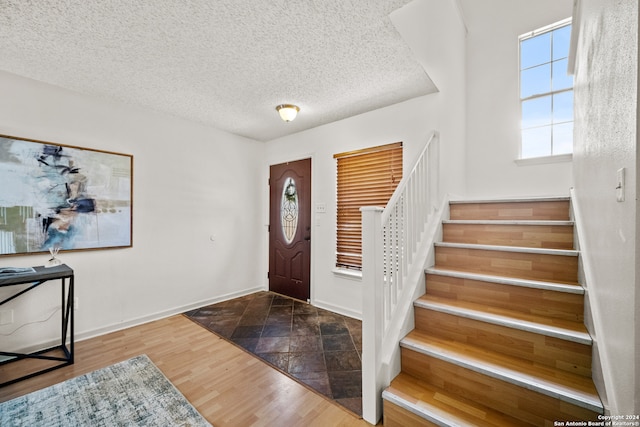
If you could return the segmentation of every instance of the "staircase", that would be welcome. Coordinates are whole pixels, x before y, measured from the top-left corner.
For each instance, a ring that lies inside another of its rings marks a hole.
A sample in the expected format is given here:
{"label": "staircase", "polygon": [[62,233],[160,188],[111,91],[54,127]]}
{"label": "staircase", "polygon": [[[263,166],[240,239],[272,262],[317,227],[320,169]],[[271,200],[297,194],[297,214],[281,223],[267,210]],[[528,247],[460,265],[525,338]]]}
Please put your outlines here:
{"label": "staircase", "polygon": [[603,407],[591,379],[591,338],[583,324],[584,290],[578,283],[578,252],[573,249],[573,224],[570,220],[569,198],[540,199],[450,203],[450,220],[443,222],[443,241],[435,244],[435,265],[426,271],[426,293],[415,302],[415,329],[401,340],[401,372],[383,393],[384,427],[473,425],[478,426],[553,426],[555,421],[597,420],[597,415],[603,413]]}

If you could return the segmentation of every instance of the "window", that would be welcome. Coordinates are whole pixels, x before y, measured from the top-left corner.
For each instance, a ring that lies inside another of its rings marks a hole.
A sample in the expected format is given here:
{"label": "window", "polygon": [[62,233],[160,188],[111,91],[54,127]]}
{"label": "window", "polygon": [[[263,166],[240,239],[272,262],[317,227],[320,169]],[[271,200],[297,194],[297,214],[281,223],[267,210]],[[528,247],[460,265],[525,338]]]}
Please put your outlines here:
{"label": "window", "polygon": [[573,145],[573,77],[567,73],[571,28],[571,21],[568,19],[520,37],[520,91],[521,113],[521,158],[529,158],[567,154],[572,153]]}
{"label": "window", "polygon": [[342,268],[361,269],[362,262],[361,229],[361,216],[360,207],[367,206],[385,206],[402,178],[402,142],[350,152],[333,155],[337,162],[337,253],[336,266]]}

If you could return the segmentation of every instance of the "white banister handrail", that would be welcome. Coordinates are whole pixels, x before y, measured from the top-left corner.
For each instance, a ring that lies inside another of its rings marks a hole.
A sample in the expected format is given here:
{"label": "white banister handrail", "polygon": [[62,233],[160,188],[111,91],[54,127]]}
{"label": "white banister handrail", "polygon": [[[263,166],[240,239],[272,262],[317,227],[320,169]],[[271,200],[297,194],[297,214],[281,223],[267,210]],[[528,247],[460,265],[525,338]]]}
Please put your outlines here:
{"label": "white banister handrail", "polygon": [[375,425],[381,417],[381,392],[390,382],[390,367],[393,357],[398,351],[398,344],[414,292],[420,282],[420,275],[424,276],[424,266],[426,255],[425,234],[439,204],[438,195],[439,158],[438,147],[438,133],[434,131],[428,139],[408,175],[403,178],[385,208],[375,207],[362,207],[362,272],[363,294],[363,346],[362,361],[363,391],[363,419]]}

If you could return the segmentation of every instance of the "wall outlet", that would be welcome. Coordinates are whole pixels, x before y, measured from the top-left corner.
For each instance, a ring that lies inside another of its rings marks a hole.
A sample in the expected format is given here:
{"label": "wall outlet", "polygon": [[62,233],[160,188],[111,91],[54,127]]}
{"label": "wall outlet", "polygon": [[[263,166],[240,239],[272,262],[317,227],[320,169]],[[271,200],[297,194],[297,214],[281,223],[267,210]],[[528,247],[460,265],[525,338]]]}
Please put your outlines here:
{"label": "wall outlet", "polygon": [[79,299],[78,297],[74,297],[73,306],[74,311],[77,310],[78,310],[79,304]]}
{"label": "wall outlet", "polygon": [[8,325],[13,323],[14,322],[13,317],[13,310],[0,310],[0,326],[3,325]]}

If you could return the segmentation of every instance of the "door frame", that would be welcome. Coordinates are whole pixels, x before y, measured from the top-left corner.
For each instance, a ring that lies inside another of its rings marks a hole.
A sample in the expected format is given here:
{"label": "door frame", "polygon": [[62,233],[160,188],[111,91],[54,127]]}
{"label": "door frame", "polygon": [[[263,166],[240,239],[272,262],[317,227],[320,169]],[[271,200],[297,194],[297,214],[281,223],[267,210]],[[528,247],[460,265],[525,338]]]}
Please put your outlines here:
{"label": "door frame", "polygon": [[271,166],[289,162],[293,162],[301,160],[310,159],[311,163],[311,185],[310,189],[311,209],[310,213],[311,229],[310,260],[309,299],[310,305],[315,305],[315,279],[315,257],[314,257],[316,241],[315,233],[316,225],[316,219],[314,190],[316,179],[316,169],[314,166],[315,161],[313,153],[284,158],[279,156],[272,159],[268,159],[268,163],[266,167],[265,190],[266,199],[265,206],[265,246],[266,250],[265,263],[265,271],[263,276],[266,280],[264,288],[269,291],[269,281],[268,277],[269,269],[270,244],[269,239],[270,213],[270,187],[268,182],[270,178],[270,170]]}

